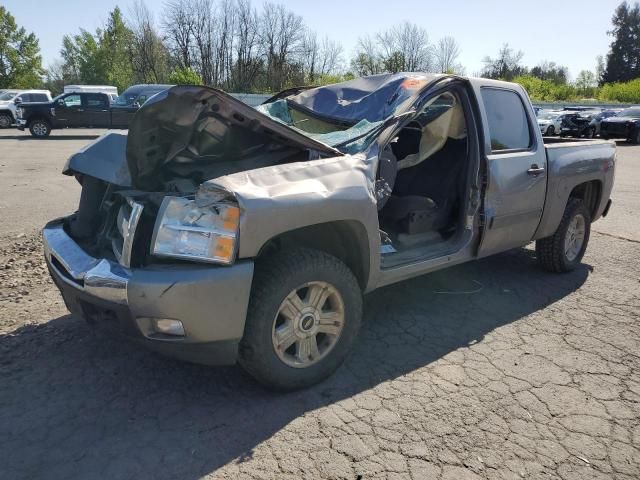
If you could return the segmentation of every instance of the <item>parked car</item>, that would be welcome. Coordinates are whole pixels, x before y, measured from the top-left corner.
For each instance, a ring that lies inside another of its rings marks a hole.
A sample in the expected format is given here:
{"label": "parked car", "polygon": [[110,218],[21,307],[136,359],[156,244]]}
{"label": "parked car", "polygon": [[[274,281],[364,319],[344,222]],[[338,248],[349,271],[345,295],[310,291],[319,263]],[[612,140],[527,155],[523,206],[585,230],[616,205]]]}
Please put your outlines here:
{"label": "parked car", "polygon": [[65,85],[64,88],[63,93],[104,93],[108,95],[112,103],[118,98],[118,92],[117,87],[113,86],[99,85]]}
{"label": "parked car", "polygon": [[563,113],[561,119],[560,137],[565,137],[569,136],[579,138],[583,136],[586,138],[594,138],[594,129],[590,127],[590,125],[592,118],[595,114],[595,112],[583,111],[573,111],[575,112]]}
{"label": "parked car", "polygon": [[543,143],[528,96],[520,85],[492,80],[415,73],[379,75],[316,88],[253,108],[217,89],[180,85],[153,97],[142,106],[131,123],[128,136],[111,131],[70,158],[63,173],[75,176],[83,187],[77,213],[49,222],[43,230],[44,255],[50,272],[70,311],[93,322],[110,322],[151,349],[206,365],[239,363],[260,382],[275,389],[297,389],[319,382],[337,369],[349,351],[361,325],[363,292],[534,242],[541,267],[552,272],[567,272],[579,265],[588,243],[591,223],[609,212],[614,177],[615,143],[599,141]]}
{"label": "parked car", "polygon": [[8,128],[16,123],[17,115],[17,105],[22,103],[41,102],[51,102],[51,95],[49,90],[6,90],[0,94],[0,128]]}
{"label": "parked car", "polygon": [[138,108],[144,104],[149,98],[158,93],[173,87],[173,85],[155,84],[139,84],[128,87],[114,102],[114,106],[124,108]]}
{"label": "parked car", "polygon": [[618,138],[623,138],[632,143],[640,144],[640,106],[635,106],[623,110],[615,115],[601,121],[600,128],[600,134],[603,139]]}
{"label": "parked car", "polygon": [[17,128],[22,131],[28,129],[33,136],[39,138],[47,137],[53,129],[72,128],[115,128],[126,129],[138,107],[124,108],[112,106],[109,95],[102,93],[66,93],[55,98],[52,102],[44,103],[23,104],[17,110]]}
{"label": "parked car", "polygon": [[555,135],[560,133],[561,125],[562,112],[554,111],[542,111],[538,113],[537,119],[538,125],[542,134],[549,136]]}
{"label": "parked car", "polygon": [[618,109],[608,109],[595,114],[591,119],[589,126],[592,130],[591,138],[593,138],[600,134],[601,130],[601,122],[605,119],[609,118],[618,114],[622,110]]}

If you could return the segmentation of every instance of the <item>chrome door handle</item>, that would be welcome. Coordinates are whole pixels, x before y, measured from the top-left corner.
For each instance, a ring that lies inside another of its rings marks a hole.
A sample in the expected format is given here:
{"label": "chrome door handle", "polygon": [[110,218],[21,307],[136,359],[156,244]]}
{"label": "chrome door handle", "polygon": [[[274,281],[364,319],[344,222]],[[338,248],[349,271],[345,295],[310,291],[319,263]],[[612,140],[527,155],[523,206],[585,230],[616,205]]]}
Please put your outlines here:
{"label": "chrome door handle", "polygon": [[526,172],[530,175],[535,175],[533,176],[539,175],[545,172],[545,168],[544,167],[540,167],[536,164],[533,164]]}
{"label": "chrome door handle", "polygon": [[78,108],[77,111],[80,112],[84,112],[84,109]]}

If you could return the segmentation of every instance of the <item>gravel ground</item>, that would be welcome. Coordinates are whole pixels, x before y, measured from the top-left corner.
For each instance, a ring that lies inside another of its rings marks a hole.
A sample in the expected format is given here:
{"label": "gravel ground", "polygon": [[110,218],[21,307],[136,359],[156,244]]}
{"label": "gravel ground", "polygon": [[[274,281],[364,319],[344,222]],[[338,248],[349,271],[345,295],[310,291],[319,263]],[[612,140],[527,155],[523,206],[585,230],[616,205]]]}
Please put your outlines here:
{"label": "gravel ground", "polygon": [[[89,139],[75,136],[56,141],[47,164],[29,174],[27,169],[45,160],[29,149],[42,146],[14,138],[0,138],[0,213],[9,222],[0,229],[0,479],[105,478],[210,478],[479,479],[639,479],[640,475],[640,235],[636,212],[640,211],[640,147],[621,146],[613,211],[607,219],[596,223],[584,264],[570,275],[552,275],[540,271],[531,248],[517,250],[385,288],[365,298],[365,322],[353,355],[334,377],[310,390],[284,395],[265,391],[237,368],[210,368],[176,362],[146,351],[68,314],[43,265],[37,220],[26,220],[14,205],[29,208],[38,203],[37,217],[51,218],[78,199],[72,179],[54,177],[68,154]],[[23,178],[27,185],[41,185],[42,192],[16,198],[5,173]]]}

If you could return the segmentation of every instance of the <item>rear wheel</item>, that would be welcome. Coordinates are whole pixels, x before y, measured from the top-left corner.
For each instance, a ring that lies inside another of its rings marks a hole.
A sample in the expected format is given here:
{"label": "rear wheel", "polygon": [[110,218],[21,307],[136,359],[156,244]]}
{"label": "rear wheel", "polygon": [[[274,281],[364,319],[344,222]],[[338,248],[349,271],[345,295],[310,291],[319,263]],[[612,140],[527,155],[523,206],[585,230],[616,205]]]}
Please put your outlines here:
{"label": "rear wheel", "polygon": [[570,198],[559,226],[553,235],[536,241],[536,254],[541,265],[545,270],[558,273],[571,271],[580,263],[586,250],[590,235],[591,216],[583,201],[576,198]]}
{"label": "rear wheel", "polygon": [[278,254],[257,264],[251,296],[244,337],[241,342],[239,361],[243,368],[261,383],[270,388],[281,390],[293,390],[310,386],[321,381],[333,373],[344,361],[358,332],[362,314],[362,295],[358,282],[347,266],[336,258],[323,252],[307,249],[297,249]]}
{"label": "rear wheel", "polygon": [[12,125],[13,121],[13,119],[11,115],[7,113],[0,113],[0,128],[8,128]]}
{"label": "rear wheel", "polygon": [[51,131],[51,128],[48,122],[40,119],[36,119],[30,123],[29,129],[32,135],[37,138],[43,138],[48,137]]}

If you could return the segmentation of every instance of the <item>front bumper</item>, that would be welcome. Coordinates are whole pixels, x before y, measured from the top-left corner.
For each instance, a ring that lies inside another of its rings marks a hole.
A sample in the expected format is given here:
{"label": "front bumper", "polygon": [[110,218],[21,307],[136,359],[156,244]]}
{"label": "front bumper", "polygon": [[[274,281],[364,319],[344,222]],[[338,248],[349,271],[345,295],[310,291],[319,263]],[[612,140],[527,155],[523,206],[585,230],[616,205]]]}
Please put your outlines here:
{"label": "front bumper", "polygon": [[[253,274],[253,261],[241,261],[229,267],[182,264],[158,265],[135,269],[128,269],[115,262],[90,256],[65,232],[63,218],[45,225],[43,239],[45,258],[51,275],[70,311],[88,321],[114,324],[122,333],[156,351],[188,361],[212,365],[231,364],[236,362],[238,345],[243,334]],[[185,331],[185,337],[166,336],[153,330],[150,319],[172,319],[181,321]]]}

